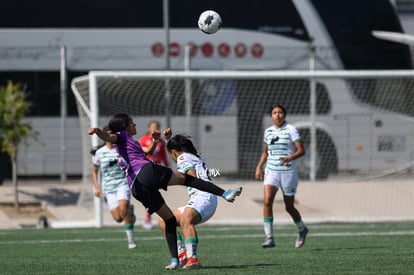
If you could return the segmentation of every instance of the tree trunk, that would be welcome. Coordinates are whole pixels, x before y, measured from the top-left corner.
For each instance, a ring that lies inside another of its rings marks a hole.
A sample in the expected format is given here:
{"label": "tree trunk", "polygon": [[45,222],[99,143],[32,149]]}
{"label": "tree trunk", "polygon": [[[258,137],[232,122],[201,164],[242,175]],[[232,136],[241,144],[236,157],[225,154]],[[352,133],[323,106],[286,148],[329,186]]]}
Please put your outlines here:
{"label": "tree trunk", "polygon": [[17,153],[16,153],[11,157],[12,167],[12,179],[14,190],[14,205],[17,212],[19,212],[19,200],[17,175]]}

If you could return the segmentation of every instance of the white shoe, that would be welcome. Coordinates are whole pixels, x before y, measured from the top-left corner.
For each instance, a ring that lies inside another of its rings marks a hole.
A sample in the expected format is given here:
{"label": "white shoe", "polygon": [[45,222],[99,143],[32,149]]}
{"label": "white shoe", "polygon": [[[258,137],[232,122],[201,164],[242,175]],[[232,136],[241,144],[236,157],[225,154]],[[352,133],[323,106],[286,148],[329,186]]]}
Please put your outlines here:
{"label": "white shoe", "polygon": [[137,245],[135,241],[133,242],[128,243],[128,247],[129,249],[133,249],[137,247]]}
{"label": "white shoe", "polygon": [[145,229],[150,230],[154,228],[153,224],[151,223],[153,222],[146,222],[141,226]]}
{"label": "white shoe", "polygon": [[303,231],[299,233],[296,241],[295,246],[297,248],[301,248],[305,243],[306,238],[309,231],[307,227],[305,227]]}
{"label": "white shoe", "polygon": [[233,202],[235,200],[236,196],[238,196],[240,195],[242,191],[242,187],[236,187],[238,188],[230,189],[226,190],[222,195],[223,198],[229,202]]}
{"label": "white shoe", "polygon": [[179,263],[177,262],[172,262],[172,263],[164,268],[167,270],[171,270],[178,269],[179,265]]}
{"label": "white shoe", "polygon": [[263,248],[268,248],[275,247],[275,243],[273,237],[269,237],[268,239],[267,237],[262,245]]}

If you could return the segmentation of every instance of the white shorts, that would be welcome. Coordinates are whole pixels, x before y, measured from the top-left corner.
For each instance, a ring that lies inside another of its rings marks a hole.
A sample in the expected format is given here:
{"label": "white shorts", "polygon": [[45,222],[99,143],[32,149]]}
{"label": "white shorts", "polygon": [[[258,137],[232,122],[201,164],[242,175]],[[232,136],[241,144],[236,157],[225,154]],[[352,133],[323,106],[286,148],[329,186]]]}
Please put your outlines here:
{"label": "white shorts", "polygon": [[289,196],[295,196],[296,194],[297,189],[298,185],[298,174],[296,171],[288,172],[274,172],[267,170],[265,171],[264,184],[267,185],[271,185],[281,189],[284,195]]}
{"label": "white shorts", "polygon": [[128,186],[129,185],[121,185],[117,190],[110,192],[106,192],[104,196],[105,196],[105,201],[109,209],[112,210],[118,207],[118,201],[122,200],[126,200],[130,201],[131,196],[131,192]]}
{"label": "white shorts", "polygon": [[217,208],[217,197],[214,195],[207,193],[196,194],[191,197],[186,206],[180,207],[177,209],[182,213],[183,213],[185,208],[191,208],[195,210],[198,214],[200,216],[201,220],[199,224],[203,223],[209,220],[214,214]]}

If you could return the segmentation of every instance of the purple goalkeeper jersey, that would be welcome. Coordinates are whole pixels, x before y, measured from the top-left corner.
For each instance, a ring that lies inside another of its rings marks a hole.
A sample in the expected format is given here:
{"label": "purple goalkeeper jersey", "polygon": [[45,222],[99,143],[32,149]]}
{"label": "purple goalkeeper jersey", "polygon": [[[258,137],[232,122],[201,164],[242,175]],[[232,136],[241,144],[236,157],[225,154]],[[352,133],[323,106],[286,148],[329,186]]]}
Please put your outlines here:
{"label": "purple goalkeeper jersey", "polygon": [[135,177],[142,167],[150,161],[146,159],[146,156],[141,146],[138,141],[134,140],[126,131],[122,131],[116,133],[118,139],[115,147],[118,153],[118,163],[122,170],[126,172],[129,187],[131,187],[135,178]]}

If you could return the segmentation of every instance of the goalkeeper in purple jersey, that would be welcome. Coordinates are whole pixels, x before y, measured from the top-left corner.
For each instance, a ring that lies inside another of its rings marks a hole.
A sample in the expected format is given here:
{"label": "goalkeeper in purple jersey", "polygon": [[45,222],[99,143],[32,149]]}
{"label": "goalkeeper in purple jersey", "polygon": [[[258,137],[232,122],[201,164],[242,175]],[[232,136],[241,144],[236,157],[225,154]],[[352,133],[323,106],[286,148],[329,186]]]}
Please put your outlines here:
{"label": "goalkeeper in purple jersey", "polygon": [[[165,225],[166,239],[171,257],[171,262],[165,269],[177,269],[179,265],[178,259],[176,230],[177,222],[172,211],[166,204],[159,190],[160,189],[166,190],[169,185],[181,185],[188,186],[220,196],[229,202],[233,202],[237,196],[241,195],[242,187],[225,190],[210,182],[202,180],[192,176],[175,171],[168,167],[156,164],[146,159],[146,155],[138,141],[132,137],[137,134],[136,125],[131,117],[127,114],[117,114],[112,117],[108,125],[109,128],[112,133],[105,132],[98,128],[90,128],[88,131],[89,136],[95,134],[103,140],[114,144],[118,154],[118,163],[125,172],[127,176],[129,187],[133,195],[151,214],[155,212],[165,221]],[[154,142],[152,147],[155,147],[160,138],[161,133],[155,130],[152,134]],[[171,137],[173,131],[169,128],[162,132],[166,138]]]}

